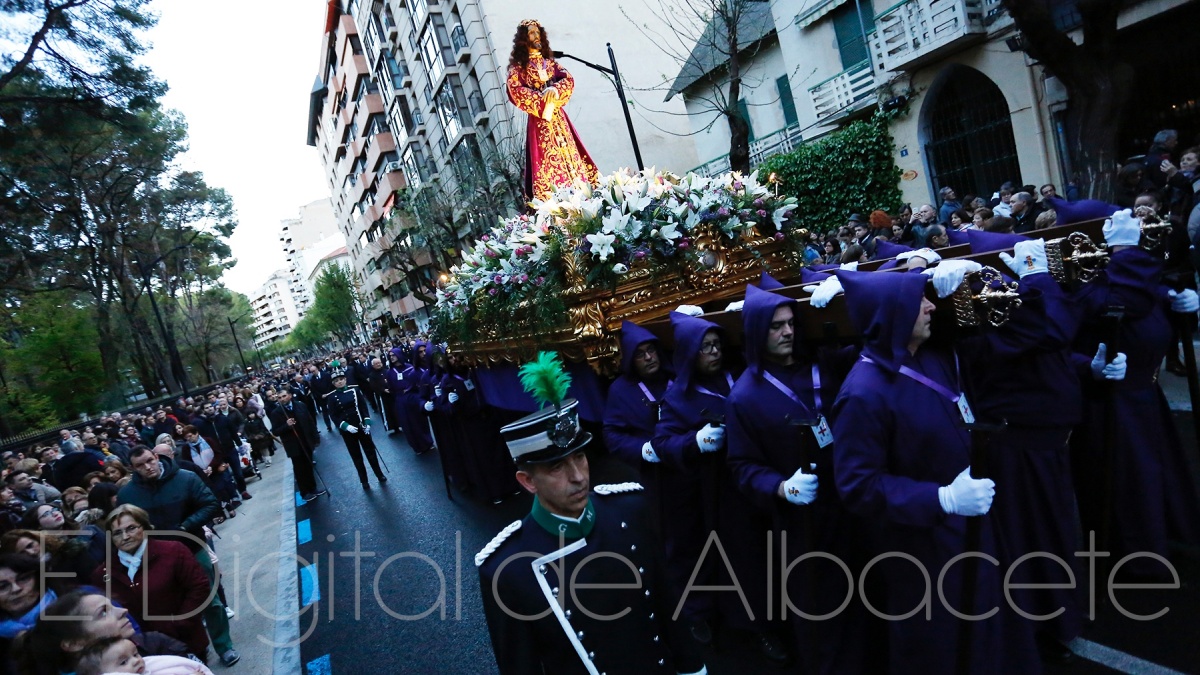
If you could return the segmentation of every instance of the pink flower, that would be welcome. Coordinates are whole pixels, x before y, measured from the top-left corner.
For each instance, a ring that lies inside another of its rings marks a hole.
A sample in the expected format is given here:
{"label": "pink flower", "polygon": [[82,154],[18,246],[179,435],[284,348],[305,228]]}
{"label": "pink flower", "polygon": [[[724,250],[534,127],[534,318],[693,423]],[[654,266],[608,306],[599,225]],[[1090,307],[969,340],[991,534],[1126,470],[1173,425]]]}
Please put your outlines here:
{"label": "pink flower", "polygon": [[529,278],[527,274],[521,274],[519,278],[520,283],[524,284],[528,282]]}
{"label": "pink flower", "polygon": [[482,235],[481,240],[481,241],[486,242],[490,241],[490,239],[489,235],[484,234],[486,235]]}
{"label": "pink flower", "polygon": [[677,246],[678,249],[685,249],[689,248],[689,243],[687,239],[681,239]]}
{"label": "pink flower", "polygon": [[494,288],[492,288],[488,290],[488,294],[491,296],[496,296],[498,292],[498,289]]}
{"label": "pink flower", "polygon": [[503,278],[501,274],[496,274],[493,278],[493,282],[497,284],[499,284],[503,282]]}
{"label": "pink flower", "polygon": [[765,218],[767,217],[767,213],[764,209],[760,209],[756,211],[756,213],[760,218]]}
{"label": "pink flower", "polygon": [[539,286],[543,285],[545,281],[544,277],[540,276],[535,279],[535,284]]}

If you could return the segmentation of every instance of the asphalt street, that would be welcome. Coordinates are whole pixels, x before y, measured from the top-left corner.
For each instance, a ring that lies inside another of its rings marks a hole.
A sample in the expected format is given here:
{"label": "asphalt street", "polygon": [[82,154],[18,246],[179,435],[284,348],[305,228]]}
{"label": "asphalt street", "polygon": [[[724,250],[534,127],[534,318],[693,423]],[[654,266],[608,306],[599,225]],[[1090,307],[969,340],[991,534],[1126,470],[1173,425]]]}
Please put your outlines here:
{"label": "asphalt street", "polygon": [[[309,675],[355,672],[447,673],[496,673],[473,557],[501,528],[529,512],[530,496],[518,494],[495,507],[454,491],[452,502],[446,495],[437,451],[417,457],[400,436],[376,429],[373,437],[390,472],[387,485],[364,492],[339,436],[322,431],[316,466],[331,495],[296,507],[298,554],[309,568],[300,568],[300,657]],[[1162,617],[1147,622],[1124,618],[1105,596],[1103,580],[1098,583],[1096,617],[1075,650],[1087,655],[1070,665],[1047,668],[1048,673],[1200,673],[1200,556],[1184,551],[1174,559],[1183,583],[1179,590],[1117,590],[1117,603],[1131,613],[1150,614],[1169,608]],[[715,648],[707,649],[709,673],[792,672],[767,663],[749,636],[722,631]],[[624,466],[591,451],[593,484],[631,479]],[[1189,413],[1175,412],[1180,431],[1195,457]]]}

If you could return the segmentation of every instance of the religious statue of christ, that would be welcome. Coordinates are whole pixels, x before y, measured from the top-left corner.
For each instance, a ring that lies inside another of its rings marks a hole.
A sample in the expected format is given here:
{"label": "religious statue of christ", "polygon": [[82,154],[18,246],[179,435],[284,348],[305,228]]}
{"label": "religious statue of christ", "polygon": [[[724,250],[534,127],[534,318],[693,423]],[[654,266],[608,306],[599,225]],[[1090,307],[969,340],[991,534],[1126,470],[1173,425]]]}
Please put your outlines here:
{"label": "religious statue of christ", "polygon": [[507,75],[507,92],[512,103],[529,115],[526,145],[525,192],[528,199],[548,199],[558,187],[569,185],[578,179],[593,183],[598,180],[598,170],[584,147],[563,108],[573,93],[574,81],[571,75],[553,59],[546,31],[536,20],[527,20],[518,25]]}

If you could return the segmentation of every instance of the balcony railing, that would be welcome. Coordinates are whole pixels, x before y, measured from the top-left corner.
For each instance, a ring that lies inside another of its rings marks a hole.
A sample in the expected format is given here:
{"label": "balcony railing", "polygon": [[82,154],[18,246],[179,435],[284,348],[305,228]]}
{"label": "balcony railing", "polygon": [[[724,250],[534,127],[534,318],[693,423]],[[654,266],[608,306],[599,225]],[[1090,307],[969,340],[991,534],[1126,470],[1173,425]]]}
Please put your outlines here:
{"label": "balcony railing", "polygon": [[[789,152],[802,143],[803,136],[801,127],[797,124],[784,128],[751,142],[750,147],[750,166],[752,170],[768,158],[778,154]],[[708,177],[712,177],[731,170],[729,159],[727,154],[694,168],[689,172]]]}
{"label": "balcony railing", "polygon": [[465,31],[461,25],[456,25],[451,32],[451,42],[460,62],[464,62],[470,59],[470,52],[469,45]]}
{"label": "balcony railing", "polygon": [[922,64],[945,52],[986,35],[987,30],[983,23],[985,0],[905,0],[879,14],[875,19],[876,30],[872,40],[876,66],[885,71],[898,71]]}
{"label": "balcony railing", "polygon": [[864,60],[829,79],[809,89],[816,113],[819,120],[852,108],[862,107],[874,100],[875,80],[869,60]]}
{"label": "balcony railing", "polygon": [[468,97],[470,109],[474,119],[474,123],[478,126],[486,122],[488,114],[486,103],[481,93],[477,91],[473,91]]}

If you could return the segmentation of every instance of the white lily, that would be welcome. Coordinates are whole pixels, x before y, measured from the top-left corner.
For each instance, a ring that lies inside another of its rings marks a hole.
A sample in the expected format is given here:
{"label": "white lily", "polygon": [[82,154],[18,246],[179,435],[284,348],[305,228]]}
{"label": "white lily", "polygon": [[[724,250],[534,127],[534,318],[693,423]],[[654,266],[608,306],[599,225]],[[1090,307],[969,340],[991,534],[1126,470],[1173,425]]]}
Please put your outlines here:
{"label": "white lily", "polygon": [[629,214],[624,214],[614,210],[613,212],[605,216],[602,221],[603,225],[602,230],[606,233],[614,233],[624,230],[630,218]]}
{"label": "white lily", "polygon": [[682,237],[682,233],[678,232],[676,223],[668,223],[657,230],[657,235],[666,241],[671,242],[678,238]]}
{"label": "white lily", "polygon": [[630,270],[624,263],[618,263],[613,266],[612,270],[617,274],[621,275],[626,273]]}
{"label": "white lily", "polygon": [[599,258],[602,262],[607,260],[609,256],[613,254],[614,250],[612,245],[616,240],[616,235],[601,233],[586,235],[586,238],[592,246],[592,254]]}
{"label": "white lily", "polygon": [[791,205],[786,205],[775,210],[772,216],[773,222],[777,225],[782,224],[788,217],[792,211],[796,210],[797,206],[793,204]]}

